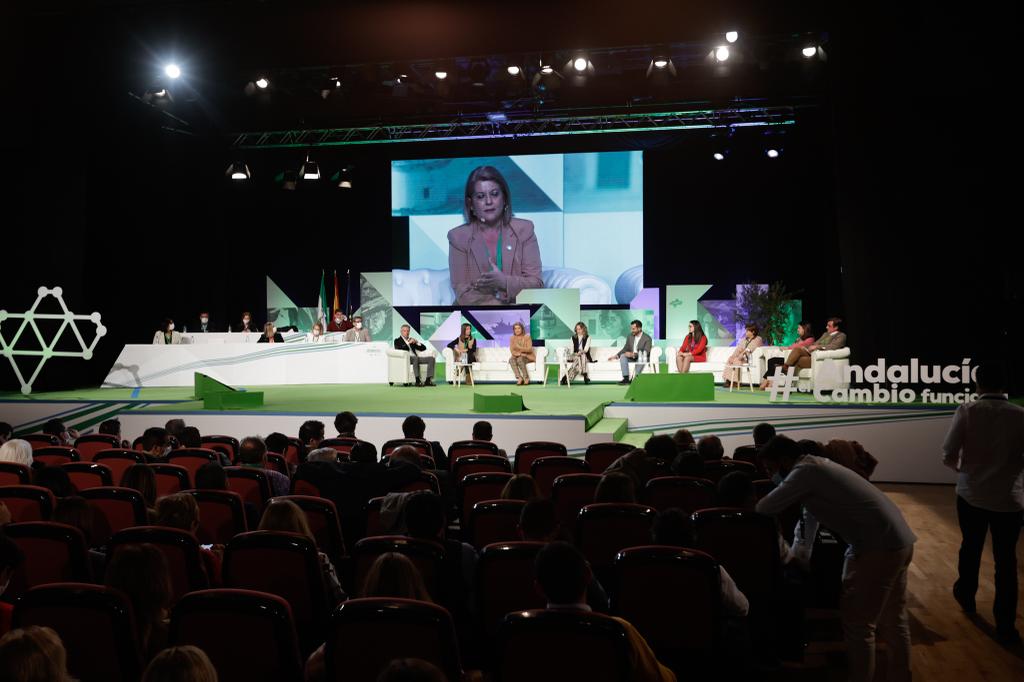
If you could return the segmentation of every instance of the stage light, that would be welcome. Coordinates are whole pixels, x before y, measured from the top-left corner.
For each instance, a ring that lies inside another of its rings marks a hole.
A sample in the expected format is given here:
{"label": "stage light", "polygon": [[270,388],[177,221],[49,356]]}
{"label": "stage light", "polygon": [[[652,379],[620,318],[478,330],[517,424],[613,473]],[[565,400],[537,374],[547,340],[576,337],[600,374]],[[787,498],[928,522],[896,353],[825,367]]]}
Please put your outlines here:
{"label": "stage light", "polygon": [[517,65],[509,65],[507,68],[507,73],[511,76],[516,76],[520,75],[521,71],[520,67]]}
{"label": "stage light", "polygon": [[439,80],[444,80],[447,78],[448,74],[447,72],[442,70],[437,70],[439,71],[435,71],[435,78]]}
{"label": "stage light", "polygon": [[668,59],[662,58],[657,58],[652,61],[654,67],[658,69],[663,69],[667,67],[669,63]]}
{"label": "stage light", "polygon": [[731,44],[731,43],[735,43],[738,39],[738,32],[734,30],[725,33],[725,37],[727,42]]}
{"label": "stage light", "polygon": [[255,81],[255,85],[260,89],[268,89],[270,82],[266,77],[260,77]]}
{"label": "stage light", "polygon": [[730,55],[729,47],[724,46],[718,46],[714,51],[714,57],[716,61],[720,62],[724,62],[728,60]]}
{"label": "stage light", "polygon": [[574,59],[572,65],[575,71],[581,73],[587,70],[589,62],[585,57],[579,56]]}
{"label": "stage light", "polygon": [[723,161],[725,158],[725,153],[721,151],[715,151],[712,156],[714,160],[719,161]]}
{"label": "stage light", "polygon": [[810,46],[802,48],[802,55],[807,58],[813,58],[817,53],[818,48],[815,46]]}
{"label": "stage light", "polygon": [[240,181],[250,180],[251,176],[251,172],[247,165],[242,161],[234,161],[227,169],[226,174],[231,180]]}
{"label": "stage light", "polygon": [[339,189],[352,189],[353,185],[352,176],[350,167],[346,166],[340,169],[331,179]]}
{"label": "stage light", "polygon": [[306,159],[301,168],[299,175],[304,180],[320,180],[320,171],[317,163],[310,160],[309,155],[307,155]]}
{"label": "stage light", "polygon": [[549,75],[553,73],[553,68],[549,65],[542,65],[540,69],[540,72],[545,75]]}
{"label": "stage light", "polygon": [[766,150],[766,156],[771,159],[777,159],[780,155],[780,150],[772,147]]}
{"label": "stage light", "polygon": [[167,77],[173,79],[178,79],[181,75],[181,70],[179,66],[173,63],[170,63],[164,66],[164,72]]}

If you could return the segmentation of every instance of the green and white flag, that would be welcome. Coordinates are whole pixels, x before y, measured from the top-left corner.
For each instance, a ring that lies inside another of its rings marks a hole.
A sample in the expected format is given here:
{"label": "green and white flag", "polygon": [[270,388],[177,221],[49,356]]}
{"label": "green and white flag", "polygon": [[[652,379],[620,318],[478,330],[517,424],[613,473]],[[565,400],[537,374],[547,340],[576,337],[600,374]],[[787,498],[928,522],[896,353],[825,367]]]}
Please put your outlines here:
{"label": "green and white flag", "polygon": [[325,273],[323,269],[321,272],[321,279],[319,295],[317,306],[317,319],[324,327],[326,329],[327,320],[330,314],[328,311],[327,306],[328,301],[327,299],[325,281]]}

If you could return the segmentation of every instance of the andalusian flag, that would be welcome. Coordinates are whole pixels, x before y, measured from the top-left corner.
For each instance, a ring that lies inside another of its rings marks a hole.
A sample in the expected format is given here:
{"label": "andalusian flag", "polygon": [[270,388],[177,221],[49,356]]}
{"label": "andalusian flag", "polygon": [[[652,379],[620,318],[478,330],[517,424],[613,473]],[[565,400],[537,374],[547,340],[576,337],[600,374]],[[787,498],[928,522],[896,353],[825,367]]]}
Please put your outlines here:
{"label": "andalusian flag", "polygon": [[325,284],[325,272],[322,270],[319,296],[317,306],[317,320],[326,327],[328,317],[330,316],[330,313],[326,311],[327,300]]}
{"label": "andalusian flag", "polygon": [[337,272],[335,269],[334,274],[334,286],[333,305],[329,315],[333,315],[335,311],[341,310],[339,291],[339,284]]}

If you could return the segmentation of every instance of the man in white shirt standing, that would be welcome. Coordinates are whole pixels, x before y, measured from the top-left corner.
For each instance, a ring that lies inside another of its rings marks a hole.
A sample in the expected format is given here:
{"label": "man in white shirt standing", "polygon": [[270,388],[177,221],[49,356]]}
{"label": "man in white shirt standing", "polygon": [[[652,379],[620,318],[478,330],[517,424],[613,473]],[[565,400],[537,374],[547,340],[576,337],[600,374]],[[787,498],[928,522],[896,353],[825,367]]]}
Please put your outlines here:
{"label": "man in white shirt standing", "polygon": [[888,646],[888,682],[910,681],[910,634],[907,610],[907,575],[916,539],[899,509],[885,494],[852,470],[826,459],[804,454],[796,442],[786,436],[776,436],[760,452],[761,462],[779,486],[756,504],[756,512],[775,516],[794,504],[800,504],[824,526],[838,533],[848,544],[843,573],[843,591],[840,608],[849,661],[849,681],[869,682],[874,678],[875,658],[875,631]]}
{"label": "man in white shirt standing", "polygon": [[994,615],[998,639],[1006,643],[1020,642],[1020,635],[1015,626],[1018,591],[1016,548],[1024,515],[1024,408],[1008,402],[1005,392],[1005,378],[1000,365],[980,365],[976,371],[977,401],[958,407],[943,445],[943,463],[958,472],[956,489],[958,518],[963,538],[959,554],[958,578],[953,587],[954,596],[966,613],[974,613],[981,557],[987,533],[991,530],[995,575]]}

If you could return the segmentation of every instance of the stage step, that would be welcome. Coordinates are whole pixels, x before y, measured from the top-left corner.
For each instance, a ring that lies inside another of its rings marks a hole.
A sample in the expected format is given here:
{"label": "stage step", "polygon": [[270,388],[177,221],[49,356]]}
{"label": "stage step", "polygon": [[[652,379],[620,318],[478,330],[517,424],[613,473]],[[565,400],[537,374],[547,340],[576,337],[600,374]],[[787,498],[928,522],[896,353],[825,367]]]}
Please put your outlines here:
{"label": "stage step", "polygon": [[621,439],[626,435],[627,425],[627,420],[623,418],[602,418],[587,431],[592,434],[599,433],[608,433],[610,441],[617,441]]}

